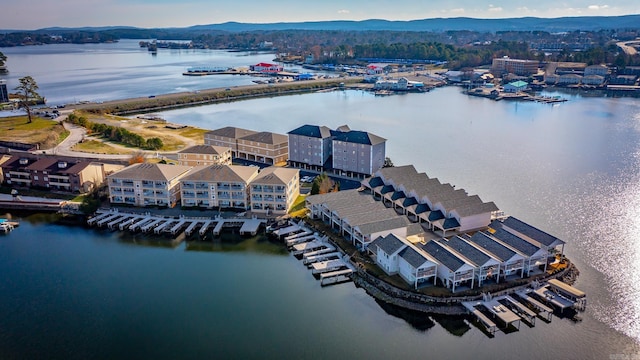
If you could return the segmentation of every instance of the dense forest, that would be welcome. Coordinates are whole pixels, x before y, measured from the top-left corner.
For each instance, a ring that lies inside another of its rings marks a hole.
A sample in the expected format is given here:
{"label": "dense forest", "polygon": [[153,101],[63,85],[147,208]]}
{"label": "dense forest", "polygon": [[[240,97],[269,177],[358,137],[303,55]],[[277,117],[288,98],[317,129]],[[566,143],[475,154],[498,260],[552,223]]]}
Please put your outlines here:
{"label": "dense forest", "polygon": [[614,43],[621,38],[632,39],[640,35],[639,30],[625,30],[578,31],[555,33],[544,31],[507,31],[483,32],[462,30],[441,32],[374,30],[365,31],[345,30],[280,30],[235,32],[215,30],[113,28],[93,31],[83,30],[73,31],[23,32],[0,34],[0,47],[7,46],[61,43],[84,43],[109,42],[124,38],[170,40],[191,40],[194,47],[201,48],[246,50],[259,49],[273,50],[278,53],[307,58],[311,54],[314,63],[339,63],[348,64],[357,63],[360,58],[396,58],[446,61],[449,68],[454,69],[490,64],[493,58],[505,56],[522,59],[534,59],[542,61],[572,61],[592,64],[609,63],[621,67],[640,64],[640,57],[624,55]]}

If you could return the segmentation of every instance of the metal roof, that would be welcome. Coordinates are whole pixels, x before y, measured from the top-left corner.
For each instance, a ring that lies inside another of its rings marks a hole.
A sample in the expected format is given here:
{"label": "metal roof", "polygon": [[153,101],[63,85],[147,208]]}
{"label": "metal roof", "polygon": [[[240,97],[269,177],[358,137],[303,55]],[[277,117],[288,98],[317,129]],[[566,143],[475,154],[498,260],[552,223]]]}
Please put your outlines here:
{"label": "metal roof", "polygon": [[532,256],[533,255],[540,250],[540,248],[525,240],[501,228],[491,235],[504,243],[510,246],[520,252],[528,256]]}
{"label": "metal roof", "polygon": [[558,245],[559,244],[564,244],[565,242],[553,236],[522,221],[514,217],[511,216],[503,221],[503,225],[520,233],[546,246]]}
{"label": "metal roof", "polygon": [[442,265],[454,272],[458,271],[461,268],[467,263],[455,254],[450,251],[444,247],[438,244],[436,241],[431,240],[423,244],[419,243],[418,246],[428,254],[438,261]]}
{"label": "metal roof", "polygon": [[494,239],[485,233],[481,232],[477,232],[468,240],[477,245],[497,257],[500,261],[504,261],[508,260],[513,257],[516,253],[510,249],[503,245],[499,243]]}
{"label": "metal roof", "polygon": [[443,239],[439,241],[460,254],[471,262],[476,266],[482,266],[488,262],[492,258],[468,243],[456,235],[447,241]]}

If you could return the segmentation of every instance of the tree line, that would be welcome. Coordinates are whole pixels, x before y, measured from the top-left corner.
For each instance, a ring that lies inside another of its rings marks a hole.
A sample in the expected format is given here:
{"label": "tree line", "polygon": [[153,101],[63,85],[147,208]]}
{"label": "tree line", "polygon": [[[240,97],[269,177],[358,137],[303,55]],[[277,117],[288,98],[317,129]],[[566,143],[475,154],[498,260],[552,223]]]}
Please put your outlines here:
{"label": "tree line", "polygon": [[158,150],[163,147],[163,143],[160,138],[156,137],[145,139],[141,136],[121,127],[113,126],[89,121],[86,117],[77,115],[72,113],[68,116],[67,120],[72,123],[84,127],[93,133],[98,134],[112,141],[121,143],[127,145],[148,150]]}

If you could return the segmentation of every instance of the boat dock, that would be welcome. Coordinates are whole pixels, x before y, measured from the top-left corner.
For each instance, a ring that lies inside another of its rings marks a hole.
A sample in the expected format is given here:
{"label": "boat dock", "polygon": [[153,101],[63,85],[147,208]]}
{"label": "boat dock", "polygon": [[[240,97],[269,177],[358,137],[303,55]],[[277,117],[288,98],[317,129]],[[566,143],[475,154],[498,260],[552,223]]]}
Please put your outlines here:
{"label": "boat dock", "polygon": [[166,217],[158,215],[120,212],[117,209],[109,210],[100,209],[92,217],[86,221],[89,226],[106,227],[111,230],[117,229],[124,231],[148,233],[152,232],[157,235],[166,234],[176,238],[182,231],[188,236],[192,235],[199,227],[199,236],[205,236],[210,229],[210,226],[215,224],[213,231],[214,236],[219,236],[223,228],[239,228],[240,235],[256,235],[260,227],[266,220],[255,218],[226,218],[218,217],[214,218],[198,217],[187,217],[183,216],[175,217]]}
{"label": "boat dock", "polygon": [[353,271],[352,269],[347,269],[326,273],[320,274],[320,282],[321,286],[324,286],[336,284],[344,282],[348,282],[352,280],[351,278]]}
{"label": "boat dock", "polygon": [[303,260],[303,264],[310,268],[313,275],[320,280],[320,286],[326,286],[347,282],[352,280],[352,276],[355,270],[348,260],[348,258],[343,258],[334,245],[330,244],[328,236],[315,233],[301,223],[292,223],[288,224],[282,224],[280,228],[272,231],[274,235],[283,240],[293,255]]}
{"label": "boat dock", "polygon": [[328,248],[324,238],[319,239],[316,235],[315,237],[309,241],[297,244],[292,246],[292,252],[294,256],[303,256],[303,254],[310,252]]}
{"label": "boat dock", "polygon": [[553,313],[553,309],[550,308],[533,298],[523,291],[519,291],[515,293],[520,297],[520,298],[528,303],[535,309],[539,311],[537,315],[549,322],[551,322]]}
{"label": "boat dock", "polygon": [[462,305],[484,325],[489,334],[494,335],[498,329],[496,324],[484,314],[474,307],[483,304],[479,302],[463,302]]}

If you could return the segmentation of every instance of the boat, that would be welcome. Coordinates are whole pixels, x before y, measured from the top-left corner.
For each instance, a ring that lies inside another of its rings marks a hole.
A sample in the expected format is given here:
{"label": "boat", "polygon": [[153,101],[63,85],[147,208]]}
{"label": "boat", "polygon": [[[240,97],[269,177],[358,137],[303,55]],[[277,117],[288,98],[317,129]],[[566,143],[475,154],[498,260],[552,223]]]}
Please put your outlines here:
{"label": "boat", "polygon": [[16,227],[18,226],[18,223],[14,221],[10,221],[7,219],[0,219],[0,233],[2,233],[6,234],[10,232]]}

